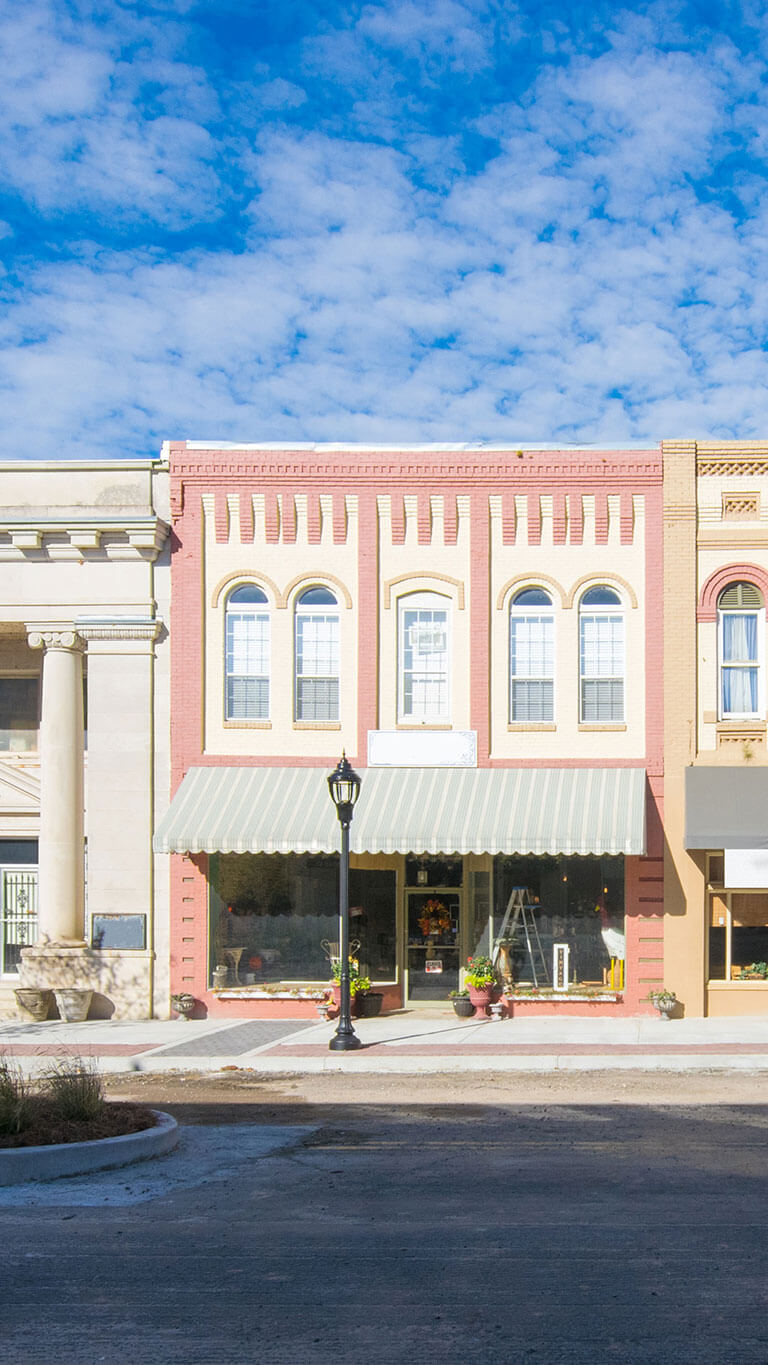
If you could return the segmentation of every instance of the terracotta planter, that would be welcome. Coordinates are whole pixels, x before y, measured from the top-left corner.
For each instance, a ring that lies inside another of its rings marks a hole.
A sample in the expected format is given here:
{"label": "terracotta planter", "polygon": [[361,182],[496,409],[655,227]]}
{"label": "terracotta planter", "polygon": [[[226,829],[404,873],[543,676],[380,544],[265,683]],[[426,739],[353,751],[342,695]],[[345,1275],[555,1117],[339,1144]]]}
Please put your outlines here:
{"label": "terracotta planter", "polygon": [[490,985],[482,987],[475,987],[471,985],[467,985],[470,1001],[474,1007],[484,1009],[490,1004],[492,1000],[497,999],[499,994],[498,989],[492,982]]}
{"label": "terracotta planter", "polygon": [[47,1019],[52,1001],[53,995],[51,989],[33,988],[17,988],[14,992],[19,1012],[23,1020],[28,1021],[40,1022]]}
{"label": "terracotta planter", "polygon": [[54,991],[57,1006],[62,1020],[66,1022],[81,1022],[86,1020],[94,991],[80,988],[59,988]]}

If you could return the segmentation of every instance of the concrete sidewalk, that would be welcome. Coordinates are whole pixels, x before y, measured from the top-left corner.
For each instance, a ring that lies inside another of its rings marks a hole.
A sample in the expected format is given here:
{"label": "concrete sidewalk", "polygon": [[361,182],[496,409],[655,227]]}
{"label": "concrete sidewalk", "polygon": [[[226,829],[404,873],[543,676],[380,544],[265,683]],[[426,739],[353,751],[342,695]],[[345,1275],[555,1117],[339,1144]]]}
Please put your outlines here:
{"label": "concrete sidewalk", "polygon": [[544,1018],[494,1021],[483,1019],[458,1020],[451,1011],[410,1010],[353,1022],[362,1049],[351,1053],[334,1053],[327,1048],[336,1024],[303,1020],[197,1021],[91,1021],[79,1024],[0,1021],[0,1052],[31,1075],[62,1056],[93,1058],[104,1072],[218,1071],[237,1067],[263,1073],[297,1074],[330,1071],[389,1073],[627,1069],[682,1071],[721,1069],[768,1070],[768,1017],[666,1021],[651,1017],[616,1019]]}

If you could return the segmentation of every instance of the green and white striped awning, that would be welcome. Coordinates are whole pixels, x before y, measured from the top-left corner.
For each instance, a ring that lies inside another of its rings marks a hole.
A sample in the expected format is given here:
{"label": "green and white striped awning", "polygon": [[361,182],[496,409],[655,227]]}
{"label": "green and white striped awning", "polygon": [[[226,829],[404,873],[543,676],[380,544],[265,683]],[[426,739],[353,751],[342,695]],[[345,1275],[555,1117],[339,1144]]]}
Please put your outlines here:
{"label": "green and white striped awning", "polygon": [[[645,853],[645,771],[638,768],[561,768],[500,769],[390,768],[360,770],[362,786],[350,831],[350,851],[376,853],[639,854]],[[189,769],[156,832],[153,846],[157,852],[195,853],[206,852],[326,853],[339,851],[339,826],[327,786],[325,769],[209,766]]]}

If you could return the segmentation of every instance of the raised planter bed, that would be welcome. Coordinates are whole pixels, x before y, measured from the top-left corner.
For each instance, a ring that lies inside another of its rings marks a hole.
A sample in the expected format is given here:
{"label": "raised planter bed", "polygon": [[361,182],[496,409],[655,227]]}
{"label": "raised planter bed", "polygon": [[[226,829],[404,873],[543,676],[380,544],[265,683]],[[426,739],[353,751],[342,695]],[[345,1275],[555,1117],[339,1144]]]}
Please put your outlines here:
{"label": "raised planter bed", "polygon": [[153,1127],[120,1136],[89,1141],[0,1149],[0,1186],[8,1186],[33,1181],[44,1181],[119,1167],[170,1152],[178,1143],[178,1124],[172,1116],[162,1111],[152,1111],[157,1120]]}
{"label": "raised planter bed", "polygon": [[594,992],[560,992],[541,990],[505,993],[503,999],[506,1015],[514,1017],[537,1016],[588,1016],[597,1015],[613,1016],[624,1003],[623,993],[609,990]]}

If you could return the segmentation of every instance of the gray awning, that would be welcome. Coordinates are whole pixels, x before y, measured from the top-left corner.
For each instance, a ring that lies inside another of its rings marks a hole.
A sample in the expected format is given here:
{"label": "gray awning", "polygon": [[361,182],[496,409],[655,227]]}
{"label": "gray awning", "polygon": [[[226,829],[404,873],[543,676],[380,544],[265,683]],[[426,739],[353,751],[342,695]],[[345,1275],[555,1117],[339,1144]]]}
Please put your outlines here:
{"label": "gray awning", "polygon": [[[474,769],[385,768],[361,770],[362,787],[349,835],[352,852],[393,853],[643,854],[645,850],[645,771],[637,768],[564,768]],[[336,852],[339,847],[339,828],[323,768],[218,767],[190,768],[158,828],[154,840],[155,851],[184,853],[205,852]]]}
{"label": "gray awning", "polygon": [[686,769],[685,847],[691,849],[758,848],[768,847],[768,769],[761,767],[694,766]]}

